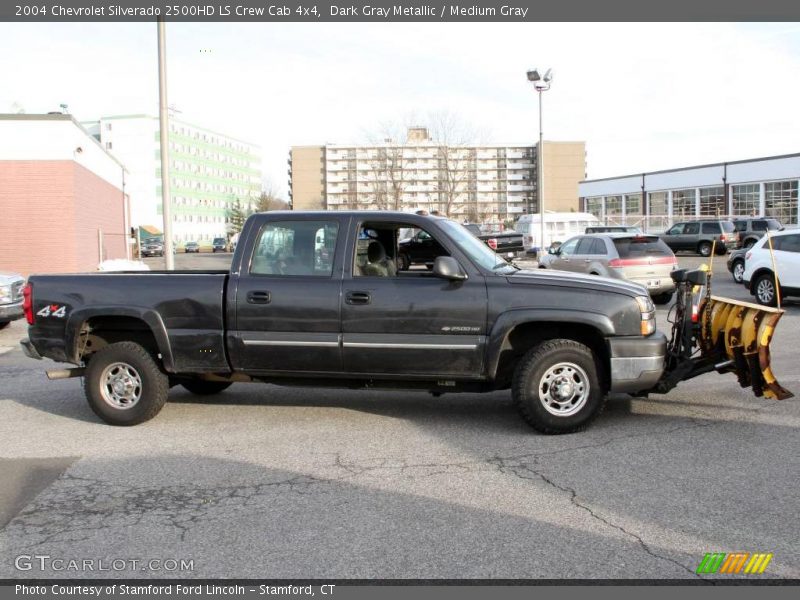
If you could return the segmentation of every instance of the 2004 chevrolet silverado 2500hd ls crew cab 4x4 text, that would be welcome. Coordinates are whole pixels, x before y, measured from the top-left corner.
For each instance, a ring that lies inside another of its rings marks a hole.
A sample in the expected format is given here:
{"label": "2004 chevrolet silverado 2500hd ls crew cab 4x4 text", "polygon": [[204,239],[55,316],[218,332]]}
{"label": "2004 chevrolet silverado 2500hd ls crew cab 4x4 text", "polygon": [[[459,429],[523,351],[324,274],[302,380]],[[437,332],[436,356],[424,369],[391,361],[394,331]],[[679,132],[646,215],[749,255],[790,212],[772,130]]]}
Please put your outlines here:
{"label": "2004 chevrolet silverado 2500hd ls crew cab 4x4 text", "polygon": [[[447,392],[509,389],[523,418],[540,432],[559,433],[581,429],[600,413],[608,392],[645,393],[657,387],[664,392],[681,380],[713,369],[688,357],[690,349],[669,344],[656,327],[654,306],[643,287],[617,280],[552,271],[523,271],[503,260],[461,225],[448,219],[390,212],[274,212],[252,215],[245,224],[229,271],[183,271],[31,276],[24,292],[30,337],[21,343],[27,355],[76,364],[77,368],[48,373],[53,377],[82,376],[90,406],[101,419],[116,425],[134,425],[154,417],[165,404],[170,386],[181,385],[195,394],[215,394],[237,381],[259,381],[288,385],[385,388]],[[426,231],[442,248],[431,269],[397,270],[398,232],[410,228]]]}

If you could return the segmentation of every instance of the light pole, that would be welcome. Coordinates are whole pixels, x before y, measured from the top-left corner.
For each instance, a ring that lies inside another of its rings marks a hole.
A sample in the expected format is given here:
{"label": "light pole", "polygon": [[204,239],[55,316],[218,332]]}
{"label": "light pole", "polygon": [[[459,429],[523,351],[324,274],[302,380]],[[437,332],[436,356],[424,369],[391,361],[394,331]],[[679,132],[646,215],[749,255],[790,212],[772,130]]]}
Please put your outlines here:
{"label": "light pole", "polygon": [[538,94],[539,106],[539,142],[537,148],[537,192],[539,207],[541,229],[538,253],[544,253],[545,228],[545,219],[543,185],[543,137],[542,114],[542,92],[549,90],[553,76],[552,69],[548,68],[544,74],[540,74],[539,69],[535,68],[527,71],[527,77],[529,81],[533,83],[535,89]]}
{"label": "light pole", "polygon": [[159,106],[160,153],[161,165],[162,199],[162,208],[164,243],[164,250],[165,266],[167,270],[174,270],[174,262],[172,234],[171,201],[169,169],[169,120],[167,96],[166,52],[165,29],[165,23],[163,19],[159,19],[157,24],[158,40]]}

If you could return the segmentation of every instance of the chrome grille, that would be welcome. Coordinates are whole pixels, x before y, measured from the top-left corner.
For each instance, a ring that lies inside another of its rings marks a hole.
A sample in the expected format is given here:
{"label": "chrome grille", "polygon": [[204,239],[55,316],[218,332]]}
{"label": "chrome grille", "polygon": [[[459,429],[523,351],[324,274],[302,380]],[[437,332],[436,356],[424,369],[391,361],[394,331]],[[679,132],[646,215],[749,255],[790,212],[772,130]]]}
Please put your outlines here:
{"label": "chrome grille", "polygon": [[24,281],[19,281],[13,283],[11,287],[11,294],[12,302],[22,301],[23,295],[22,290],[24,286]]}

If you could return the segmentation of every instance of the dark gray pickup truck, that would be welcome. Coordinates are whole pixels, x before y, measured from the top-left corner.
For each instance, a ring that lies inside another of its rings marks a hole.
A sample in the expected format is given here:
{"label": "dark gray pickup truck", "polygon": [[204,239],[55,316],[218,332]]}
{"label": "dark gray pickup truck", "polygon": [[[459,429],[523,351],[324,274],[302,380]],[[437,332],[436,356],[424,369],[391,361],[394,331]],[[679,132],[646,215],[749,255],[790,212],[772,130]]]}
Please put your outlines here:
{"label": "dark gray pickup truck", "polygon": [[[196,394],[217,394],[235,382],[256,381],[292,385],[426,390],[435,394],[509,389],[523,418],[541,433],[561,433],[581,429],[600,413],[608,392],[647,392],[663,377],[667,344],[664,334],[656,331],[655,310],[645,288],[617,280],[559,272],[521,270],[503,260],[461,225],[448,219],[388,212],[271,212],[251,216],[246,222],[229,271],[170,271],[31,276],[24,292],[30,338],[21,342],[27,356],[75,364],[76,368],[51,371],[53,378],[82,376],[89,405],[102,420],[115,425],[135,425],[156,416],[166,402],[170,386],[179,385]],[[441,247],[431,270],[397,270],[399,230],[410,228],[426,231]]]}

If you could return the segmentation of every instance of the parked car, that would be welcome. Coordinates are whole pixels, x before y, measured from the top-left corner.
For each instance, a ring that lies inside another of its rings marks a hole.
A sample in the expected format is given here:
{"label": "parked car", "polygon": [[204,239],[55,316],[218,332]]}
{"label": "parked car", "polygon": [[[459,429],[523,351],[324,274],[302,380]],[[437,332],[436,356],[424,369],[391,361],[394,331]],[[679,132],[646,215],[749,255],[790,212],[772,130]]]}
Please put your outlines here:
{"label": "parked car", "polygon": [[[746,253],[743,283],[759,304],[770,306],[777,306],[778,291],[781,298],[789,296],[800,296],[800,230],[786,230],[770,234],[772,253],[770,251],[767,236],[761,237]],[[778,280],[776,288],[775,269],[777,269]],[[773,258],[770,254],[774,254],[775,268],[773,268]]]}
{"label": "parked car", "polygon": [[199,253],[200,249],[199,243],[195,241],[188,241],[184,246],[185,253]]}
{"label": "parked car", "polygon": [[221,237],[213,238],[212,245],[212,252],[216,253],[219,251],[224,252],[228,250],[228,244],[226,238]]}
{"label": "parked car", "polygon": [[723,255],[730,249],[736,247],[738,237],[733,222],[728,220],[700,220],[676,223],[660,236],[673,252],[687,251],[699,254],[705,257],[710,256],[714,247],[716,254]]}
{"label": "parked car", "polygon": [[579,235],[568,240],[540,260],[540,268],[565,270],[631,281],[644,286],[656,304],[666,304],[671,301],[675,287],[670,273],[677,268],[677,261],[673,252],[658,236],[653,235],[616,233]]}
{"label": "parked car", "polygon": [[730,253],[727,262],[727,267],[733,278],[736,283],[742,283],[745,267],[746,254],[751,247],[746,248],[741,248],[733,250]]}
{"label": "parked car", "polygon": [[20,274],[11,272],[0,272],[0,329],[4,328],[12,321],[20,318],[24,315],[23,308],[23,289],[25,282],[24,278]]}
{"label": "parked car", "polygon": [[742,248],[748,248],[753,246],[768,230],[772,232],[778,231],[782,231],[784,228],[780,222],[773,218],[749,218],[747,219],[736,219],[733,221],[735,229],[739,236],[739,239],[737,247]]}
{"label": "parked car", "polygon": [[[641,286],[624,281],[562,272],[526,271],[506,263],[459,224],[451,220],[386,211],[272,212],[252,214],[245,224],[229,273],[213,270],[188,273],[63,274],[30,276],[26,314],[30,327],[22,349],[32,358],[46,357],[76,365],[72,370],[59,369],[53,377],[82,377],[89,406],[102,420],[115,425],[133,425],[151,419],[162,409],[174,384],[198,395],[216,394],[238,381],[360,388],[413,389],[435,393],[510,391],[521,416],[539,432],[560,433],[582,429],[600,413],[608,392],[644,392],[660,384],[666,367],[666,336],[657,330],[654,305]],[[397,232],[406,226],[425,231],[440,250],[431,270],[398,272],[393,268],[398,248]],[[314,253],[322,247],[333,250],[323,262]],[[662,393],[675,383],[663,380]]]}
{"label": "parked car", "polygon": [[472,223],[468,223],[463,225],[474,235],[499,255],[509,259],[513,258],[524,251],[523,240],[522,234],[515,231],[499,231],[483,233],[480,225]]}
{"label": "parked car", "polygon": [[634,234],[643,233],[639,227],[628,226],[598,225],[596,226],[592,226],[586,227],[584,233],[588,234],[595,233],[632,233]]}
{"label": "parked car", "polygon": [[157,241],[143,241],[141,248],[141,257],[164,256],[164,242],[155,240]]}

